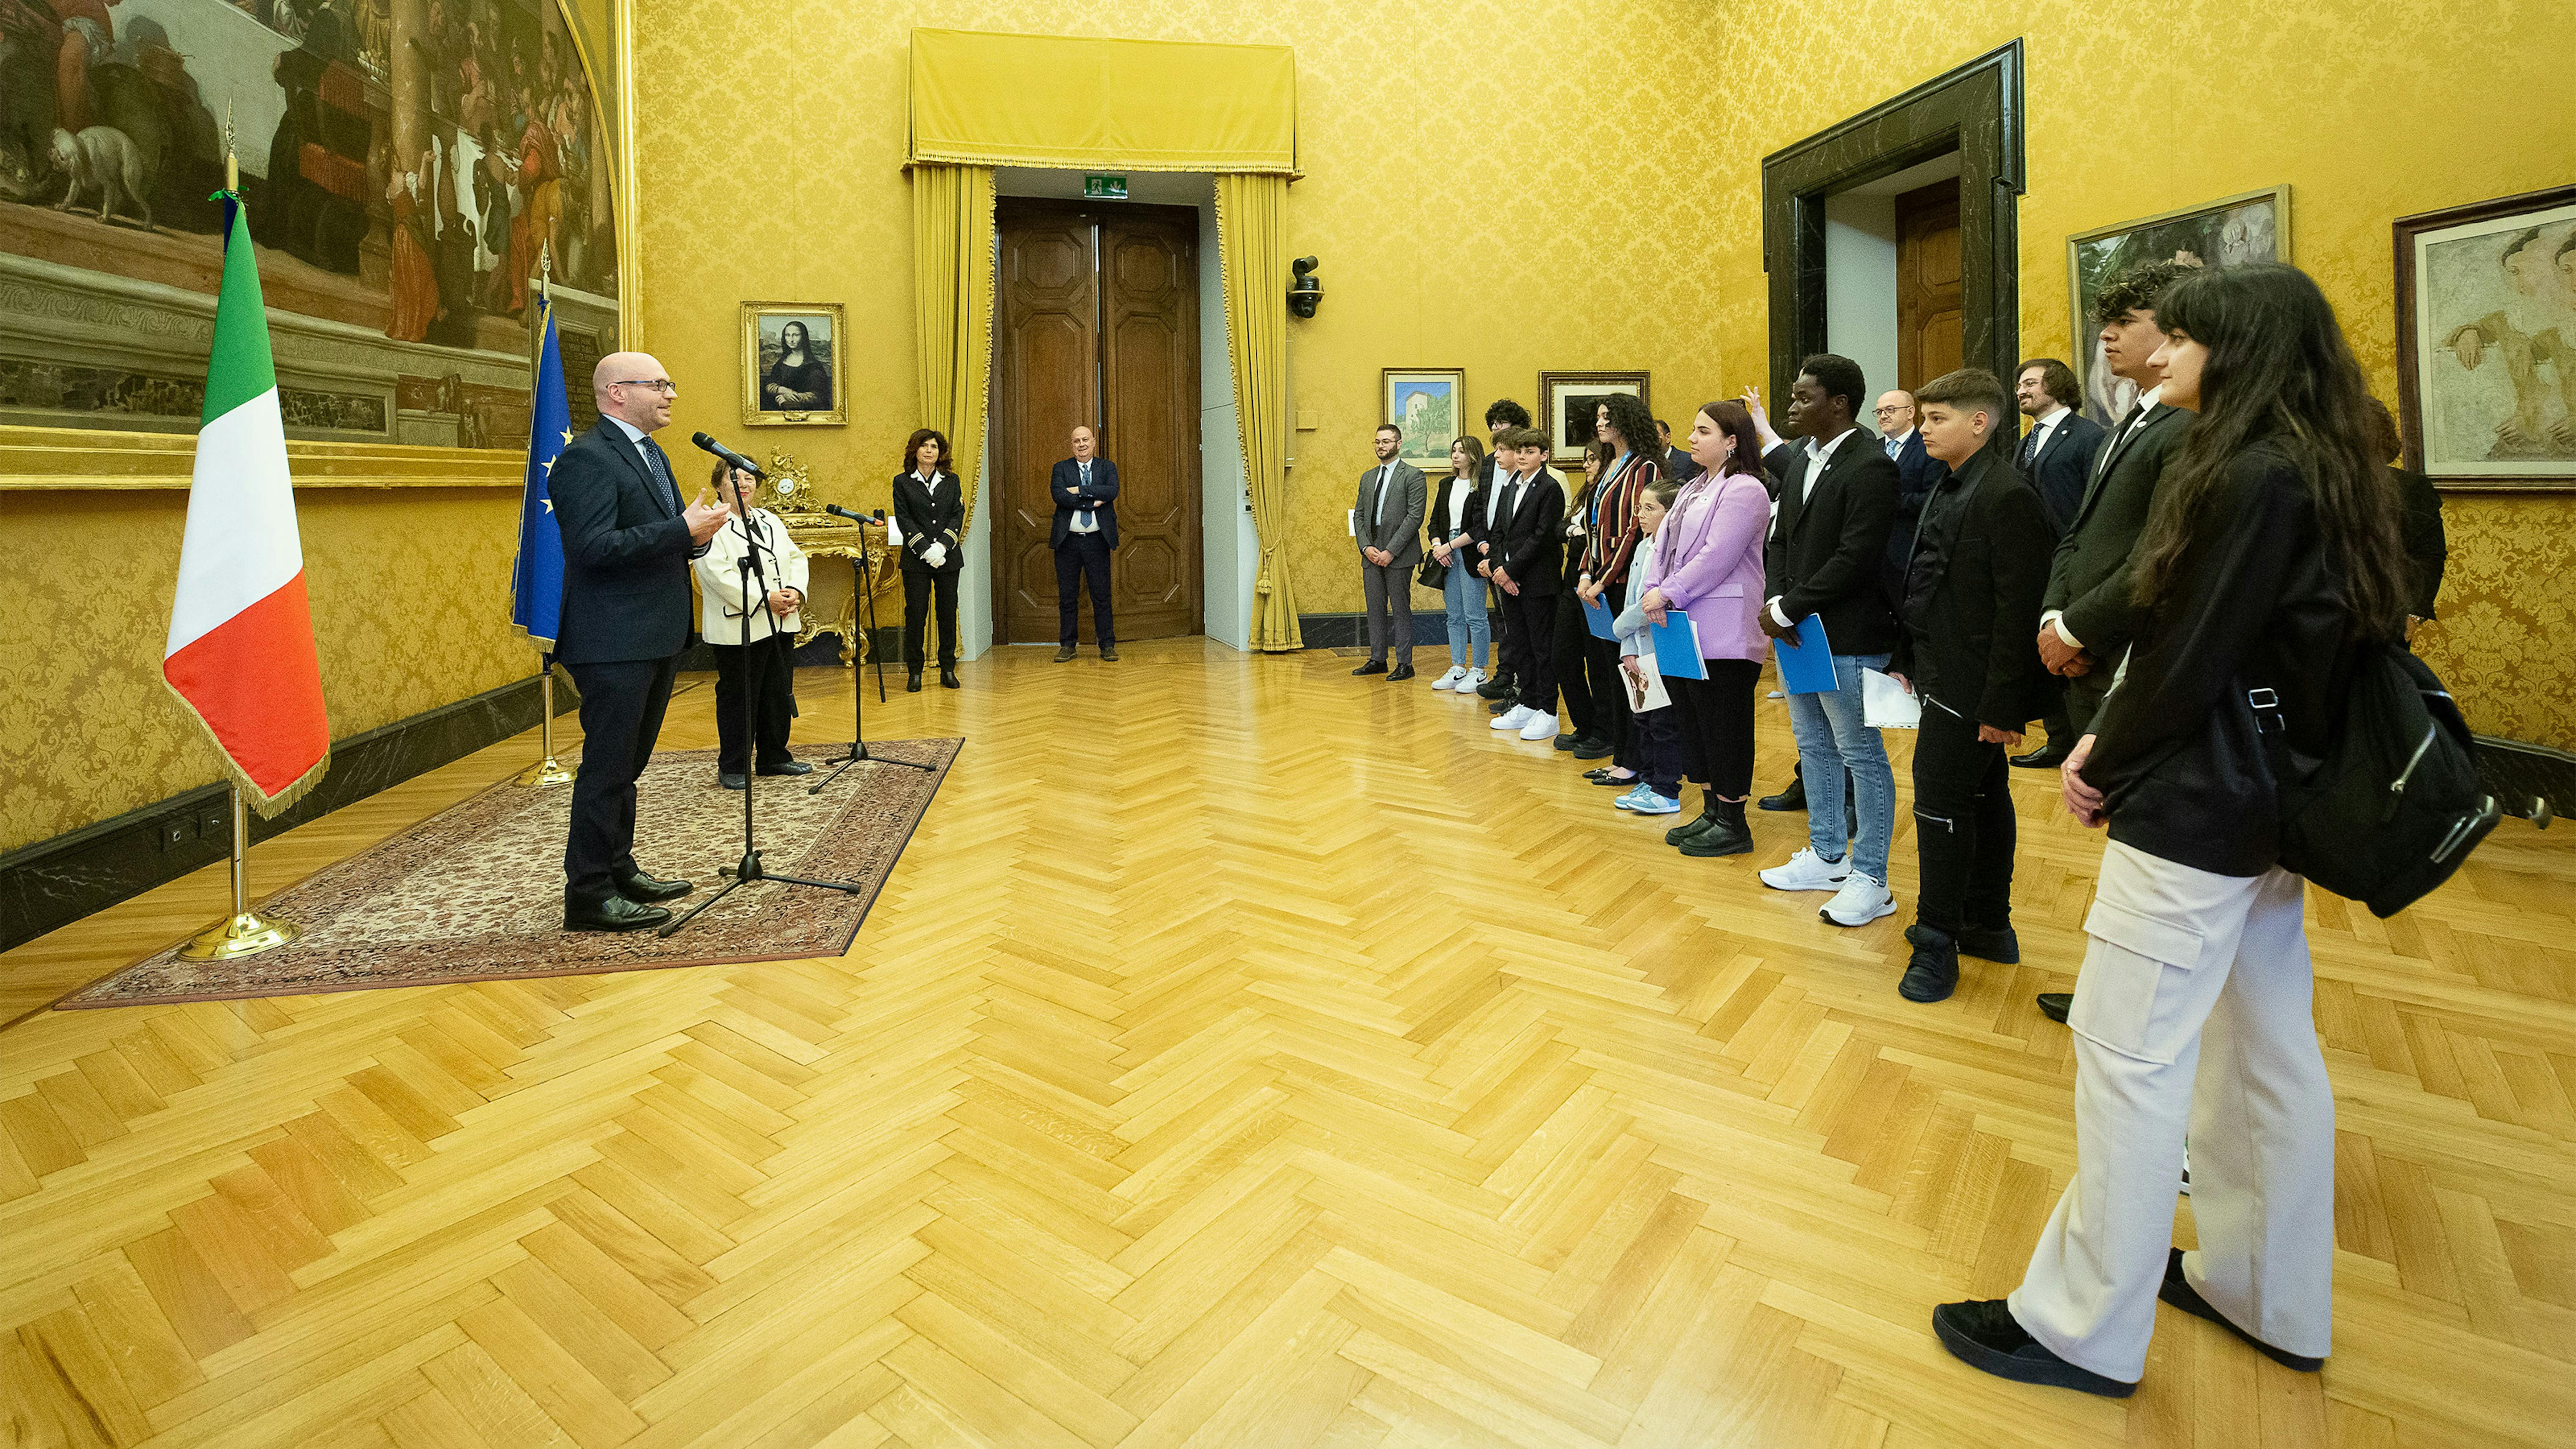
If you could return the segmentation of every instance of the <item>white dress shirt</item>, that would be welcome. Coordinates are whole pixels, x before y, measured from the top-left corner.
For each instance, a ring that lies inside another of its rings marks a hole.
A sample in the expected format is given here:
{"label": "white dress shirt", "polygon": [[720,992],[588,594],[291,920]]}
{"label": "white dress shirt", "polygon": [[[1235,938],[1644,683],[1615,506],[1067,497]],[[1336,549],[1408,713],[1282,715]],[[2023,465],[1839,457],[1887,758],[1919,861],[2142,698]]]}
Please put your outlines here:
{"label": "white dress shirt", "polygon": [[[2142,426],[2151,411],[2160,402],[2161,388],[2161,384],[2140,396],[2128,422],[2104,441],[2104,458],[2122,439]],[[2084,645],[2063,625],[2063,610],[2050,610],[2042,615],[2042,627],[2053,629],[2062,641],[2071,648],[2082,649]]]}
{"label": "white dress shirt", "polygon": [[[1067,530],[1074,533],[1098,533],[1096,520],[1090,508],[1078,508]],[[1087,489],[1090,480],[1091,460],[1078,461],[1079,486]]]}
{"label": "white dress shirt", "polygon": [[[623,419],[607,414],[602,414],[627,435],[642,460],[648,477],[666,478],[663,466],[654,454],[654,450],[644,445],[648,433]],[[668,478],[674,504],[685,508],[685,502],[679,499],[677,479],[673,476]]]}
{"label": "white dress shirt", "polygon": [[[1807,462],[1799,495],[1802,503],[1809,499],[1832,455],[1843,442],[1857,434],[1858,428],[1849,428],[1820,447],[1811,436],[1805,443]],[[1772,595],[1767,606],[1774,620],[1784,629],[1794,627],[1794,621],[1788,619],[1779,606],[1780,595]]]}

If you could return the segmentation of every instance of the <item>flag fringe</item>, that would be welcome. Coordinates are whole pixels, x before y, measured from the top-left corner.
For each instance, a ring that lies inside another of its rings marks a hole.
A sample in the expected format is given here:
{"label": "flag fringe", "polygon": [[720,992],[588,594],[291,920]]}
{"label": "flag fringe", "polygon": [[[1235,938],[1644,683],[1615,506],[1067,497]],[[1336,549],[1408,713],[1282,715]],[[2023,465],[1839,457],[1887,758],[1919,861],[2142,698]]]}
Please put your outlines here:
{"label": "flag fringe", "polygon": [[192,701],[163,674],[162,682],[171,695],[179,701],[201,735],[211,746],[229,780],[242,788],[248,808],[262,819],[273,819],[297,803],[319,783],[328,770],[333,752],[328,745],[314,765],[276,794],[268,795],[243,771]]}

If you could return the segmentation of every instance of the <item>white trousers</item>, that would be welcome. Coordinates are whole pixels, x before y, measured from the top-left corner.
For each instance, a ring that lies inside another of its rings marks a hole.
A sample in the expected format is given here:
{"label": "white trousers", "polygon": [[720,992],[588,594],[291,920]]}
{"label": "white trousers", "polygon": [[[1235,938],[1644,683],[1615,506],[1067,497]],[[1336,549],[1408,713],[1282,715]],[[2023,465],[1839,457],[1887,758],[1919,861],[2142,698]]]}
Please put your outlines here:
{"label": "white trousers", "polygon": [[2168,1256],[2187,1135],[2199,1249],[2184,1258],[2185,1278],[2214,1307],[2256,1338],[2293,1354],[2322,1358],[2329,1352],[2334,1184],[2333,1098],[2313,1023],[2312,966],[2303,923],[2304,880],[2278,868],[2258,878],[2225,877],[2186,867],[2110,842],[2086,928],[2091,939],[2068,1020],[2076,1038],[2077,1171],[2051,1216],[2009,1307],[2026,1332],[2070,1363],[2123,1382],[2142,1378]]}

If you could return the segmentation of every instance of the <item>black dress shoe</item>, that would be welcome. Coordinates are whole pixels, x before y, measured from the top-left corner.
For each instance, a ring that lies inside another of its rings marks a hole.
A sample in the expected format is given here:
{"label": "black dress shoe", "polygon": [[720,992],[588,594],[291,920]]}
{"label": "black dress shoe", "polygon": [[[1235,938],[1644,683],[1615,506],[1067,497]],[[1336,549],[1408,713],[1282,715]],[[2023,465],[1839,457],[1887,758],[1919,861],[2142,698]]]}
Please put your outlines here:
{"label": "black dress shoe", "polygon": [[923,687],[921,670],[916,668],[908,670],[906,692],[920,692]]}
{"label": "black dress shoe", "polygon": [[790,759],[780,763],[758,767],[756,773],[765,776],[798,776],[812,773],[814,767],[809,763]]}
{"label": "black dress shoe", "polygon": [[2038,993],[2035,999],[2041,1014],[2062,1025],[2068,1021],[2072,998],[2072,993]]}
{"label": "black dress shoe", "polygon": [[1416,669],[1408,663],[1403,663],[1395,666],[1387,675],[1387,682],[1398,682],[1412,679],[1416,677]]}
{"label": "black dress shoe", "polygon": [[1626,778],[1619,778],[1613,773],[1607,770],[1587,776],[1593,784],[1615,788],[1632,788],[1637,784],[1640,777],[1632,774]]}
{"label": "black dress shoe", "polygon": [[1679,853],[1692,858],[1713,858],[1749,853],[1754,845],[1743,816],[1744,802],[1712,801],[1708,805],[1708,826],[1677,842]]}
{"label": "black dress shoe", "polygon": [[2016,964],[2021,960],[2016,932],[2008,925],[2000,928],[1965,927],[1957,934],[1956,943],[1960,954],[2000,964]]}
{"label": "black dress shoe", "polygon": [[2015,767],[2038,769],[2052,769],[2061,766],[2070,753],[2069,749],[2052,744],[2027,754],[2011,757],[2008,762]]}
{"label": "black dress shoe", "polygon": [[1569,730],[1558,733],[1552,740],[1552,747],[1557,750],[1571,752],[1587,741],[1588,737],[1578,730]]}
{"label": "black dress shoe", "polygon": [[2004,1299],[1948,1303],[1935,1308],[1933,1327],[1945,1347],[1962,1361],[1991,1374],[2015,1381],[2080,1390],[2105,1397],[2122,1398],[2132,1395],[2137,1385],[2098,1375],[2068,1362],[2037,1342],[2014,1319]]}
{"label": "black dress shoe", "polygon": [[1946,999],[1954,993],[1959,976],[1958,945],[1951,935],[1918,923],[1905,929],[1904,937],[1914,949],[1899,986],[1900,995],[1909,1001],[1931,1003]]}
{"label": "black dress shoe", "polygon": [[948,689],[959,689],[961,685],[953,665],[941,665],[939,672],[939,680],[941,687]]}
{"label": "black dress shoe", "polygon": [[721,786],[729,790],[747,790],[747,778],[744,774],[736,772],[720,773],[719,780]]}
{"label": "black dress shoe", "polygon": [[2273,1346],[2248,1333],[2207,1302],[2188,1282],[2182,1269],[2183,1249],[2170,1249],[2168,1267],[2158,1294],[2159,1298],[2181,1310],[2225,1327],[2241,1339],[2278,1363],[2300,1372],[2316,1372],[2321,1368],[2323,1359],[2293,1354]]}
{"label": "black dress shoe", "polygon": [[620,897],[641,904],[653,904],[686,896],[694,889],[692,883],[685,880],[660,880],[640,871],[635,874],[615,881],[615,889]]}
{"label": "black dress shoe", "polygon": [[1351,671],[1354,677],[1381,674],[1388,672],[1388,666],[1384,660],[1371,659]]}
{"label": "black dress shoe", "polygon": [[566,930],[620,932],[649,929],[668,922],[671,912],[658,905],[639,904],[620,895],[612,895],[597,903],[581,904],[568,899],[565,908],[564,925]]}
{"label": "black dress shoe", "polygon": [[1794,779],[1789,787],[1778,794],[1763,797],[1757,802],[1760,810],[1773,812],[1787,812],[1804,811],[1808,807],[1803,779]]}
{"label": "black dress shoe", "polygon": [[1595,737],[1578,738],[1570,748],[1576,759],[1595,759],[1606,758],[1615,753],[1612,746],[1608,741]]}

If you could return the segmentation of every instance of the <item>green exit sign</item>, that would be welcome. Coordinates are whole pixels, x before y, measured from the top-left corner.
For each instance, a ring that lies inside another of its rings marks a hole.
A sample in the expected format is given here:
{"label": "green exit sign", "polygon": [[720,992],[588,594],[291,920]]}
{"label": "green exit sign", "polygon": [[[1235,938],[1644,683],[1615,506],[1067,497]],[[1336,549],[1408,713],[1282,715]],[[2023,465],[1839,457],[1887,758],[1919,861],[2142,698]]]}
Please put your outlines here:
{"label": "green exit sign", "polygon": [[1084,183],[1084,196],[1088,199],[1125,199],[1128,194],[1127,176],[1086,175]]}

